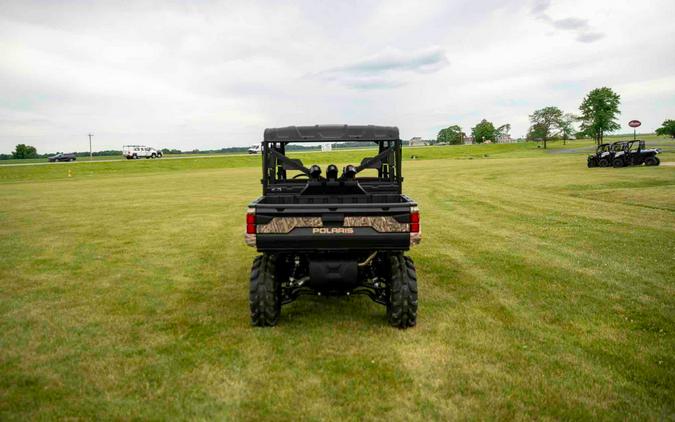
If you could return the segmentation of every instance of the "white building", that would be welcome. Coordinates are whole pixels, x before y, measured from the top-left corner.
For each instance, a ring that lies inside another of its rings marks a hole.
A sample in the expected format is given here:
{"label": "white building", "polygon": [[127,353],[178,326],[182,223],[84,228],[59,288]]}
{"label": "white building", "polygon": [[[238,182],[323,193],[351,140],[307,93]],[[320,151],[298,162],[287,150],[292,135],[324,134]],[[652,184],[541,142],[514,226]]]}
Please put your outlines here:
{"label": "white building", "polygon": [[414,137],[409,140],[409,146],[424,146],[429,145],[429,143],[421,138],[422,137]]}
{"label": "white building", "polygon": [[513,143],[517,142],[515,140],[511,138],[510,134],[499,134],[496,139],[496,143]]}

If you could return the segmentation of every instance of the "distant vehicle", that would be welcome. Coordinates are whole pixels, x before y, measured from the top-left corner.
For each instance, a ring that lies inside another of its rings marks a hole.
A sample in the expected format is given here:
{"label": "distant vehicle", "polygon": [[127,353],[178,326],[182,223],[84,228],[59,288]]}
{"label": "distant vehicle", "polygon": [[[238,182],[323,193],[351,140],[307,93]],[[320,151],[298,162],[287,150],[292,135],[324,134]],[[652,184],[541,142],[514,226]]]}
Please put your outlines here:
{"label": "distant vehicle", "polygon": [[662,152],[658,149],[646,149],[644,140],[633,140],[622,143],[623,148],[615,153],[612,164],[616,168],[627,166],[636,165],[658,166],[660,164],[660,160],[656,155]]}
{"label": "distant vehicle", "polygon": [[161,158],[163,155],[161,151],[151,147],[140,145],[124,145],[123,148],[123,155],[128,159],[138,159],[143,157],[147,159],[150,158]]}
{"label": "distant vehicle", "polygon": [[60,153],[48,158],[49,163],[50,162],[66,162],[75,161],[76,159],[76,154],[74,153]]}
{"label": "distant vehicle", "polygon": [[627,141],[618,141],[611,144],[605,143],[597,146],[595,155],[589,155],[587,159],[587,164],[589,168],[596,167],[608,167],[612,165],[615,154],[620,151],[624,151],[623,150]]}
{"label": "distant vehicle", "polygon": [[610,144],[604,143],[597,147],[595,155],[589,155],[587,159],[587,165],[589,168],[596,167],[607,167],[611,164],[611,159],[610,155],[612,154],[610,150]]}
{"label": "distant vehicle", "polygon": [[255,144],[257,145],[251,145],[253,146],[249,147],[248,152],[250,154],[257,154],[261,153],[261,145],[259,144]]}

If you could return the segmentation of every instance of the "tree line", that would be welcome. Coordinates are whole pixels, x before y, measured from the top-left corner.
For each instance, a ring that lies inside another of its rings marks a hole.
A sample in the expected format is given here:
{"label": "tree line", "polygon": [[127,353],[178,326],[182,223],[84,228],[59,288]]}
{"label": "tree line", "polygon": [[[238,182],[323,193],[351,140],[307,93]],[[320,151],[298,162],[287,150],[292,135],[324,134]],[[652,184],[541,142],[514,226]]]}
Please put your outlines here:
{"label": "tree line", "polygon": [[[497,127],[491,122],[483,119],[471,129],[471,135],[476,142],[481,143],[488,141],[495,142],[500,136],[508,136],[511,128],[511,125],[507,123]],[[440,143],[457,144],[462,144],[466,136],[459,125],[453,125],[439,131],[436,142]]]}
{"label": "tree line", "polygon": [[[534,111],[529,117],[532,124],[528,131],[527,140],[543,141],[545,149],[548,141],[554,139],[568,140],[573,134],[576,138],[589,137],[595,140],[597,144],[602,143],[605,134],[619,129],[620,125],[617,120],[619,114],[620,96],[610,88],[603,87],[594,89],[587,94],[579,107],[580,114],[565,113],[557,107],[551,106]],[[579,131],[575,127],[576,122],[580,123]]]}
{"label": "tree line", "polygon": [[[548,141],[561,139],[565,141],[573,137],[578,138],[588,137],[594,139],[598,145],[602,143],[605,134],[619,129],[620,125],[617,120],[619,114],[620,96],[610,88],[602,87],[590,91],[584,98],[579,108],[580,114],[566,113],[559,108],[554,106],[545,107],[534,111],[529,117],[531,125],[525,139],[535,141],[542,141],[545,149]],[[502,135],[507,135],[510,129],[509,123],[495,128],[493,123],[484,119],[471,129],[471,135],[474,143],[482,143],[488,141],[494,141]],[[452,125],[439,131],[436,141],[440,143],[457,144],[463,143],[466,136],[459,125]],[[675,120],[667,119],[655,133],[675,138]],[[579,123],[578,131],[575,123]]]}

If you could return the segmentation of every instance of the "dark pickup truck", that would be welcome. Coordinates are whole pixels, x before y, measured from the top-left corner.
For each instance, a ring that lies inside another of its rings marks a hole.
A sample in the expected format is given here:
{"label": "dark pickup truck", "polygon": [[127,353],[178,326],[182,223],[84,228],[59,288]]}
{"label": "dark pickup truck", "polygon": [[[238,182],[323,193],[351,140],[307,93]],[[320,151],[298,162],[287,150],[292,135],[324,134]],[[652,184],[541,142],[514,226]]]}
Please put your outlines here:
{"label": "dark pickup truck", "polygon": [[75,161],[76,159],[76,154],[74,153],[60,153],[55,155],[48,158],[49,163],[50,162],[66,162]]}
{"label": "dark pickup truck", "polygon": [[[421,240],[419,213],[416,203],[402,193],[402,158],[401,143],[397,127],[369,126],[323,125],[266,129],[262,146],[262,195],[249,205],[246,218],[246,243],[262,253],[253,262],[250,283],[250,301],[252,324],[258,326],[271,326],[278,322],[281,306],[304,294],[321,295],[342,295],[363,294],[386,306],[389,324],[402,328],[415,326],[417,310],[417,283],[414,262],[403,253]],[[300,159],[287,157],[286,148],[289,143],[331,143],[345,142],[361,142],[378,150],[364,149],[369,155],[356,164],[345,164],[340,172],[335,164],[326,165],[325,171],[317,164],[306,166]]]}

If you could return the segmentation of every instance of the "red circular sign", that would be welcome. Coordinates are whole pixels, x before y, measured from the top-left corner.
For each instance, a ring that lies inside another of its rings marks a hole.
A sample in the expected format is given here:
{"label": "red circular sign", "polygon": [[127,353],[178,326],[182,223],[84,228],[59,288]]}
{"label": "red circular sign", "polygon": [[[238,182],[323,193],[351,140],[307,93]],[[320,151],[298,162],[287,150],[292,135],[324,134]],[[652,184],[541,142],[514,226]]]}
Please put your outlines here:
{"label": "red circular sign", "polygon": [[633,128],[637,128],[637,127],[641,126],[641,122],[637,120],[631,120],[628,124],[629,126]]}

